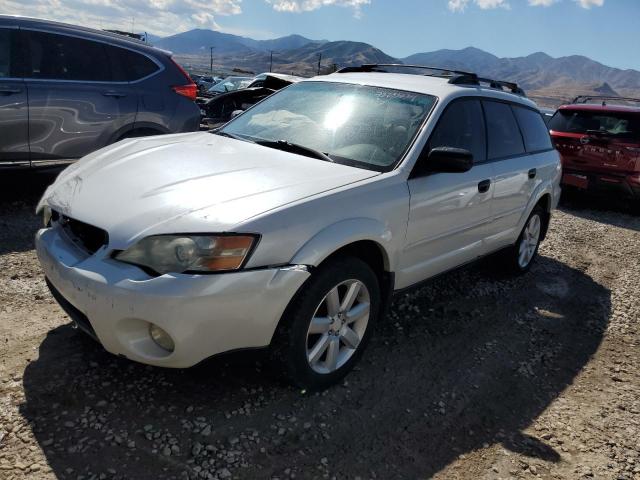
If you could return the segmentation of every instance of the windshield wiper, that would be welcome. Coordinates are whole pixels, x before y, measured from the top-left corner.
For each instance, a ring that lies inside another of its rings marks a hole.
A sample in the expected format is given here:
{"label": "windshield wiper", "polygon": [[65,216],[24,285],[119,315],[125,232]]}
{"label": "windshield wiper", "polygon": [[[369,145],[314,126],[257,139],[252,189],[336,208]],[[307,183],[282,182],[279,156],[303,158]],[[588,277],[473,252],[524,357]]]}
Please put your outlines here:
{"label": "windshield wiper", "polygon": [[215,129],[210,131],[211,133],[229,138],[248,142],[252,143],[256,143],[254,140],[235,134],[224,131],[217,129]]}
{"label": "windshield wiper", "polygon": [[310,157],[315,158],[329,162],[334,163],[334,160],[327,154],[311,148],[284,140],[259,140],[254,143],[264,146],[292,153],[296,153]]}

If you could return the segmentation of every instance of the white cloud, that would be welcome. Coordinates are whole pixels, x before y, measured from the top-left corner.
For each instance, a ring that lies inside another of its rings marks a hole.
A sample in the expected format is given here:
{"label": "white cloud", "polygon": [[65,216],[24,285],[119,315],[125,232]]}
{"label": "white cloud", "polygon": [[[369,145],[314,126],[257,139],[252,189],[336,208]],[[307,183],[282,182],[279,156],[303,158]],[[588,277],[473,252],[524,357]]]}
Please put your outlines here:
{"label": "white cloud", "polygon": [[31,0],[27,2],[23,0],[2,0],[2,13],[29,16],[60,21],[97,28],[131,30],[133,20],[135,32],[146,31],[161,35],[170,35],[194,28],[209,28],[220,30],[215,18],[219,16],[242,14],[241,4],[242,0],[72,0]]}
{"label": "white cloud", "polygon": [[529,0],[529,5],[534,6],[539,6],[548,7],[560,0]]}
{"label": "white cloud", "polygon": [[593,6],[597,6],[599,7],[603,6],[604,2],[604,0],[575,0],[582,8],[589,9]]}
{"label": "white cloud", "polygon": [[499,8],[510,9],[510,5],[507,0],[448,0],[448,8],[453,12],[464,12],[470,3],[477,5],[481,9],[486,10]]}
{"label": "white cloud", "polygon": [[361,15],[361,10],[363,6],[371,4],[371,0],[266,0],[276,11],[296,13],[312,11],[325,6],[329,6],[333,5],[337,6],[350,8],[354,10],[354,15],[359,18]]}

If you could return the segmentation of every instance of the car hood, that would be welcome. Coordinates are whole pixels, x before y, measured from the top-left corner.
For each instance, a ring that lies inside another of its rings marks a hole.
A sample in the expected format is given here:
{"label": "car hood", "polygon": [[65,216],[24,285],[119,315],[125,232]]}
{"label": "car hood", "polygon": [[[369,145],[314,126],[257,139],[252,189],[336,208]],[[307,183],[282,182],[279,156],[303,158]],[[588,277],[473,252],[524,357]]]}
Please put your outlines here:
{"label": "car hood", "polygon": [[46,191],[38,208],[45,204],[65,215],[108,231],[111,248],[125,248],[142,237],[161,233],[230,232],[245,220],[295,201],[375,176],[377,172],[332,163],[203,132],[125,140],[91,154],[66,169]]}

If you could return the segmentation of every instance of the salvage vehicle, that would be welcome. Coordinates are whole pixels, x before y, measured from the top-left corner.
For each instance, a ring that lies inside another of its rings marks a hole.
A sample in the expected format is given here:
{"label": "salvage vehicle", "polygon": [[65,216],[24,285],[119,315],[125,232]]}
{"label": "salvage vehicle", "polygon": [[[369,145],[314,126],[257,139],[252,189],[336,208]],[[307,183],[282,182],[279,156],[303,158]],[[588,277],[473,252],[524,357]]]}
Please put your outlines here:
{"label": "salvage vehicle", "polygon": [[159,134],[195,131],[199,128],[199,110],[195,104],[196,86],[182,68],[176,64],[168,53],[150,46],[144,42],[122,35],[49,21],[0,15],[0,145],[0,166],[25,166],[42,164],[50,161],[77,159],[95,150],[125,138]]}
{"label": "salvage vehicle", "polygon": [[603,96],[579,96],[570,104],[561,106],[551,120],[549,126],[553,140],[562,157],[563,169],[562,184],[567,187],[595,193],[630,199],[640,202],[640,99]]}
{"label": "salvage vehicle", "polygon": [[202,118],[201,122],[205,124],[210,128],[215,128],[229,121],[233,115],[245,110],[277,91],[291,84],[302,80],[302,78],[288,75],[284,76],[269,74],[264,74],[255,78],[248,87],[218,95],[200,104]]}
{"label": "salvage vehicle", "polygon": [[234,91],[240,89],[245,88],[253,81],[252,77],[246,77],[230,76],[218,82],[214,85],[201,93],[201,96],[206,97],[212,97],[228,92]]}
{"label": "salvage vehicle", "polygon": [[149,365],[184,368],[223,352],[269,346],[272,360],[294,385],[317,390],[338,382],[357,363],[393,294],[495,252],[509,269],[520,274],[531,268],[560,195],[561,162],[538,108],[515,84],[482,78],[472,73],[424,68],[427,75],[404,74],[402,65],[366,65],[303,81],[281,90],[214,131],[126,140],[91,154],[61,173],[43,195],[38,207],[45,225],[36,235],[37,253],[51,292],[73,320],[111,352]]}

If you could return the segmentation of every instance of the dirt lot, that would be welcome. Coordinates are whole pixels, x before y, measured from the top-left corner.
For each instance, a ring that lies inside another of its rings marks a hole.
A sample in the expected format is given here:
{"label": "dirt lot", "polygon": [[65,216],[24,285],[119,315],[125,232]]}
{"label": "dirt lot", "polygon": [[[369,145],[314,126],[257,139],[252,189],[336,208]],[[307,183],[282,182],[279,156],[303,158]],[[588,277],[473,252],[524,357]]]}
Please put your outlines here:
{"label": "dirt lot", "polygon": [[228,356],[187,371],[163,370],[140,365],[108,355],[94,341],[74,331],[47,291],[33,249],[32,237],[41,222],[33,213],[35,202],[53,174],[10,175],[3,172],[0,190],[0,479],[145,479],[310,478],[363,479],[430,478],[442,479],[555,478],[640,479],[640,217],[591,199],[574,198],[556,213],[540,258],[529,274],[513,279],[494,274],[494,260],[443,277],[421,289],[397,298],[387,321],[379,327],[359,368],[342,385],[320,394],[310,394],[284,386],[267,367],[261,354]]}

